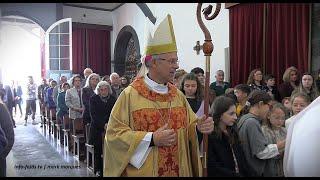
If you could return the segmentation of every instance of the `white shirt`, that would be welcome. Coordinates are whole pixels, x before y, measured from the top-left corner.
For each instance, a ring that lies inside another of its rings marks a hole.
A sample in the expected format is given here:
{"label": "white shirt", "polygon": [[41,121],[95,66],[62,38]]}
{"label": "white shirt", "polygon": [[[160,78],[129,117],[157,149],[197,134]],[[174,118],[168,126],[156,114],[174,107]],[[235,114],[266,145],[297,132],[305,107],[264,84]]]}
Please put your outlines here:
{"label": "white shirt", "polygon": [[270,159],[280,154],[277,147],[277,144],[269,144],[265,149],[257,154],[257,157],[260,159]]}

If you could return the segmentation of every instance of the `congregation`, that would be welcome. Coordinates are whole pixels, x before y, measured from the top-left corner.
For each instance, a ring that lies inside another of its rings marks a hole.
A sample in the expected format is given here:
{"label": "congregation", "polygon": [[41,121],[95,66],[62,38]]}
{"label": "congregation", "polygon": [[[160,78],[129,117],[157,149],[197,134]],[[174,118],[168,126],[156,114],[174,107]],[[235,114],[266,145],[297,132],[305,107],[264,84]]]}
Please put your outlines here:
{"label": "congregation", "polygon": [[[274,75],[264,75],[260,69],[251,70],[247,84],[239,84],[232,88],[230,83],[224,81],[224,71],[218,70],[215,74],[216,81],[210,83],[210,113],[215,123],[214,131],[209,137],[209,158],[208,162],[209,176],[284,176],[283,169],[283,159],[286,135],[291,119],[300,112],[319,96],[318,86],[319,82],[309,73],[304,73],[299,77],[299,71],[294,67],[288,67],[283,76],[283,83],[277,88]],[[101,176],[103,172],[103,147],[105,132],[111,111],[117,99],[123,90],[135,80],[126,76],[120,77],[116,72],[102,77],[89,68],[85,68],[83,76],[77,75],[68,80],[65,76],[61,76],[58,83],[52,79],[44,79],[38,87],[31,77],[29,77],[25,114],[25,127],[30,115],[34,124],[36,105],[36,99],[40,108],[41,120],[41,127],[45,126],[52,127],[51,131],[58,131],[60,138],[64,131],[65,139],[61,138],[61,144],[64,144],[83,161],[88,161],[86,154],[86,146],[94,148],[94,164],[96,176]],[[189,74],[184,69],[177,69],[174,78],[171,83],[184,94],[194,113],[200,116],[203,115],[204,92],[204,70],[196,66]],[[21,104],[22,98],[22,88],[13,83],[12,86],[1,87],[1,99],[9,111],[10,117],[14,127],[13,113],[18,105],[22,116]],[[1,145],[6,145],[7,141],[4,137]],[[3,127],[0,131],[2,137]],[[264,144],[269,144],[265,148]],[[240,143],[242,141],[247,143]]]}

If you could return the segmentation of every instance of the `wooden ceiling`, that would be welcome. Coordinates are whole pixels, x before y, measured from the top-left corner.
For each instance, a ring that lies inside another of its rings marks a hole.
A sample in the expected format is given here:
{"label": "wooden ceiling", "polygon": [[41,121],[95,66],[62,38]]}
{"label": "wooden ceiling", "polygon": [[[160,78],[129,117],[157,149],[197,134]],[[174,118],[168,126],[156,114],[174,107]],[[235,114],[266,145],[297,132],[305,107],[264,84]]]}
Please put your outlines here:
{"label": "wooden ceiling", "polygon": [[116,9],[126,3],[63,3],[63,5],[68,6],[83,8],[90,9],[106,11],[112,11]]}

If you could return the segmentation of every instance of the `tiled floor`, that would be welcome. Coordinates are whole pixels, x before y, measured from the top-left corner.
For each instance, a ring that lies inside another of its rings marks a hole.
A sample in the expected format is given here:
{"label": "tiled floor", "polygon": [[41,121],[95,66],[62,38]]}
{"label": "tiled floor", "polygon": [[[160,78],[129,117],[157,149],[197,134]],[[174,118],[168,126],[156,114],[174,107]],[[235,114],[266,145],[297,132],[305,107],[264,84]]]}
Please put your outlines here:
{"label": "tiled floor", "polygon": [[40,118],[38,115],[36,118],[37,125],[32,125],[30,119],[27,126],[23,126],[24,120],[19,117],[15,118],[17,126],[14,130],[15,132],[15,142],[13,147],[11,151],[7,157],[7,176],[10,177],[63,177],[94,177],[94,175],[91,171],[87,170],[86,164],[73,158],[72,153],[64,150],[63,145],[58,144],[57,141],[43,131],[43,128],[40,128]]}

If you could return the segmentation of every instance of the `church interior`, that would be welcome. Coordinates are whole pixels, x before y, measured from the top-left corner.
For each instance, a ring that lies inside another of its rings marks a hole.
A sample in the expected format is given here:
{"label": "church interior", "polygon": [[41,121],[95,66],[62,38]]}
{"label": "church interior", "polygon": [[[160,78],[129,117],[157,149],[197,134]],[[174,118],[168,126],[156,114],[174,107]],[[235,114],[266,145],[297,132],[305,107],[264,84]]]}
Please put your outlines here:
{"label": "church interior", "polygon": [[[313,79],[314,85],[320,88],[320,49],[320,17],[320,3],[210,3],[188,3],[0,3],[0,84],[4,87],[14,84],[22,87],[22,92],[20,104],[20,114],[18,106],[14,105],[14,109],[8,108],[14,121],[14,144],[6,157],[0,156],[0,167],[2,167],[1,158],[5,160],[6,170],[5,177],[98,177],[103,176],[103,172],[98,171],[94,147],[89,141],[89,125],[77,124],[73,121],[73,134],[63,123],[59,123],[54,111],[48,110],[43,111],[38,94],[34,108],[35,114],[28,110],[29,104],[25,100],[29,98],[27,94],[28,78],[32,76],[35,84],[40,87],[44,79],[59,85],[61,81],[61,77],[65,77],[71,85],[75,82],[69,80],[76,75],[85,78],[84,69],[89,68],[102,79],[106,79],[110,83],[115,72],[121,81],[132,82],[139,72],[140,67],[144,65],[145,51],[148,44],[148,32],[155,32],[155,28],[169,13],[171,15],[177,49],[178,62],[171,62],[187,73],[198,67],[204,70],[205,86],[207,87],[216,80],[218,72],[223,72],[224,80],[235,94],[239,84],[247,84],[251,72],[256,69],[264,75],[272,75],[277,88],[284,82],[284,74],[289,67],[295,67],[301,78],[307,71]],[[209,11],[207,16],[219,9],[217,16],[208,21],[203,14],[201,18],[210,35],[209,39],[200,26],[196,10],[202,4],[201,14]],[[213,46],[212,53],[206,54],[206,42],[211,42]],[[104,145],[106,136],[104,132],[101,136]],[[78,126],[85,127],[76,134]],[[104,152],[99,153],[103,160]],[[208,56],[210,61],[208,68]]]}

